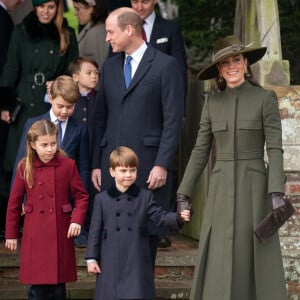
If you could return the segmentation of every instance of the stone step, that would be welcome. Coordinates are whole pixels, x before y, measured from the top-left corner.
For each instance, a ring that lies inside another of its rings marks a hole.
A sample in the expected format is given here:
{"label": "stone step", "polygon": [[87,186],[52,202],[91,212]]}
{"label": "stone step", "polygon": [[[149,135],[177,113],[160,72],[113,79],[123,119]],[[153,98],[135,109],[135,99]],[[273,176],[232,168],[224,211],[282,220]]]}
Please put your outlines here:
{"label": "stone step", "polygon": [[[172,247],[164,249],[159,249],[156,262],[155,275],[155,280],[157,300],[170,299],[189,299],[189,296],[197,253],[198,242],[178,234],[171,235]],[[19,283],[18,279],[19,253],[13,253],[4,248],[3,241],[0,245],[0,300],[20,300],[27,299],[27,286]],[[295,300],[300,299],[300,237],[295,236],[291,237],[290,233],[285,235],[287,228],[283,227],[280,233],[280,239],[281,243],[287,288],[288,288],[289,300]],[[78,273],[78,282],[67,284],[68,299],[76,299],[87,300],[92,299],[95,282],[94,276],[90,275],[86,272],[86,266],[84,258],[85,249],[76,249]]]}
{"label": "stone step", "polygon": [[[197,252],[198,242],[192,239],[186,237],[180,234],[171,234],[172,246],[164,249],[158,249],[155,272],[156,299],[183,299],[181,300],[189,299],[193,273]],[[19,283],[18,279],[19,253],[12,253],[0,245],[0,300],[20,300],[27,299],[27,286]],[[87,300],[92,299],[95,285],[95,277],[86,272],[86,263],[84,257],[85,253],[85,249],[76,249],[76,253],[78,274],[78,281],[74,283],[68,283],[67,286],[68,299],[76,299]]]}

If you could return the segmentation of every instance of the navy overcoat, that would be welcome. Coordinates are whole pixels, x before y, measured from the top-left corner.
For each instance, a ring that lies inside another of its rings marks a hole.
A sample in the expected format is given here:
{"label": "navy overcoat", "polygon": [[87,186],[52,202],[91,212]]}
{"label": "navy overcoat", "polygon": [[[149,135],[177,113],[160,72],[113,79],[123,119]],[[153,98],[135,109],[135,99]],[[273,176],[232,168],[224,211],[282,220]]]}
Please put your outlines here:
{"label": "navy overcoat", "polygon": [[123,194],[118,191],[115,186],[97,195],[95,201],[89,235],[87,251],[86,255],[87,259],[96,259],[100,266],[102,272],[97,277],[96,288],[94,298],[95,300],[102,299],[108,300],[127,299],[150,299],[154,298],[154,278],[149,246],[149,240],[146,234],[147,219],[151,219],[157,226],[167,226],[173,229],[178,230],[178,225],[176,219],[176,213],[163,211],[161,207],[154,201],[152,192],[133,185]]}

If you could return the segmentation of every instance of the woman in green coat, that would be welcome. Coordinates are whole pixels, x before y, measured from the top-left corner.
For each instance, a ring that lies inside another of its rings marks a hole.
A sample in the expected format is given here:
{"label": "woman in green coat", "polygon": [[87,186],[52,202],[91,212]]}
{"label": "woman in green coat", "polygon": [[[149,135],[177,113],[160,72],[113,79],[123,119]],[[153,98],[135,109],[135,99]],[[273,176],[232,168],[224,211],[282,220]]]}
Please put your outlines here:
{"label": "woman in green coat", "polygon": [[9,47],[7,61],[0,81],[0,100],[6,103],[10,101],[2,91],[7,91],[8,86],[16,95],[22,103],[22,109],[15,122],[11,123],[8,107],[1,110],[1,119],[10,124],[8,140],[5,153],[4,166],[5,170],[9,172],[12,171],[24,123],[27,119],[41,114],[49,110],[50,106],[47,102],[46,92],[50,82],[60,75],[67,73],[69,63],[73,59],[78,56],[78,49],[77,42],[74,30],[69,27],[63,17],[63,5],[62,0],[32,0],[34,10],[19,24],[15,28],[12,35]]}
{"label": "woman in green coat", "polygon": [[[274,92],[261,88],[254,80],[249,66],[259,60],[266,53],[266,48],[254,48],[249,45],[243,45],[235,35],[217,40],[214,46],[214,55],[213,62],[203,69],[198,76],[199,80],[216,79],[220,92],[209,96],[204,105],[197,139],[177,194],[178,206],[189,202],[196,182],[207,164],[213,139],[216,145],[216,162],[210,178],[210,184],[202,224],[199,245],[199,253],[190,300],[286,300],[287,296],[278,234],[273,235],[266,244],[261,244],[253,233],[256,226],[267,214],[270,210],[283,205],[284,182],[281,122],[279,112],[277,98]],[[269,171],[267,171],[264,160],[264,148],[265,144],[269,162]]]}

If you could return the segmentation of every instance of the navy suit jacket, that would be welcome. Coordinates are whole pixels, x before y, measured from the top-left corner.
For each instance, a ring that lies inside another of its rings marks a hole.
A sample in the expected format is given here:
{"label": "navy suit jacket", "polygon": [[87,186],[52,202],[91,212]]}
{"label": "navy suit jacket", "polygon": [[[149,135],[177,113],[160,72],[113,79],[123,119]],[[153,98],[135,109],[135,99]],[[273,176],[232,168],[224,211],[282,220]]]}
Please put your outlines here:
{"label": "navy suit jacket", "polygon": [[[89,138],[87,126],[71,116],[69,117],[65,133],[62,142],[61,149],[65,151],[67,155],[75,161],[79,170],[80,175],[86,189],[88,190],[90,186],[90,157]],[[13,180],[15,176],[16,169],[20,160],[25,156],[26,150],[26,143],[27,133],[32,124],[37,121],[45,119],[50,120],[50,112],[46,113],[38,116],[27,120],[24,126],[18,150],[14,168]]]}
{"label": "navy suit jacket", "polygon": [[172,21],[168,20],[156,15],[152,30],[151,36],[149,42],[153,47],[163,52],[176,58],[180,68],[181,73],[183,77],[185,89],[187,85],[187,61],[186,54],[182,32],[180,26],[176,23]]}
{"label": "navy suit jacket", "polygon": [[[173,166],[174,159],[179,141],[183,122],[184,94],[183,82],[176,59],[157,50],[149,45],[126,91],[123,75],[124,54],[122,53],[113,56],[105,61],[102,68],[93,119],[95,125],[92,140],[93,145],[92,162],[92,168],[101,168],[102,176],[102,190],[109,188],[113,182],[109,172],[109,154],[118,146],[126,146],[132,148],[138,155],[140,162],[138,173],[137,184],[143,187],[147,187],[146,181],[152,168],[156,165],[170,170]],[[161,204],[165,210],[169,210],[171,203],[171,174],[169,174],[167,184],[163,187],[154,191],[155,200]]]}

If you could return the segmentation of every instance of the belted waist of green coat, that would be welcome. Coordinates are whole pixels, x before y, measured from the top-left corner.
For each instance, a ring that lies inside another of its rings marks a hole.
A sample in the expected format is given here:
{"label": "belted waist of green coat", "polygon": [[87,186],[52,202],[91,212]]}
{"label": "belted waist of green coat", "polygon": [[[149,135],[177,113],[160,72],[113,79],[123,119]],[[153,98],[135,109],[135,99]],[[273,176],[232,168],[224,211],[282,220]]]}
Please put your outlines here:
{"label": "belted waist of green coat", "polygon": [[249,152],[231,153],[216,153],[216,160],[219,161],[225,161],[238,160],[242,160],[259,159],[263,159],[264,155],[264,153],[260,151],[256,152]]}
{"label": "belted waist of green coat", "polygon": [[24,76],[22,76],[21,80],[24,81],[28,82],[33,83],[38,86],[44,85],[46,82],[47,81],[46,78],[45,74],[42,72],[38,72],[34,74],[27,74]]}

